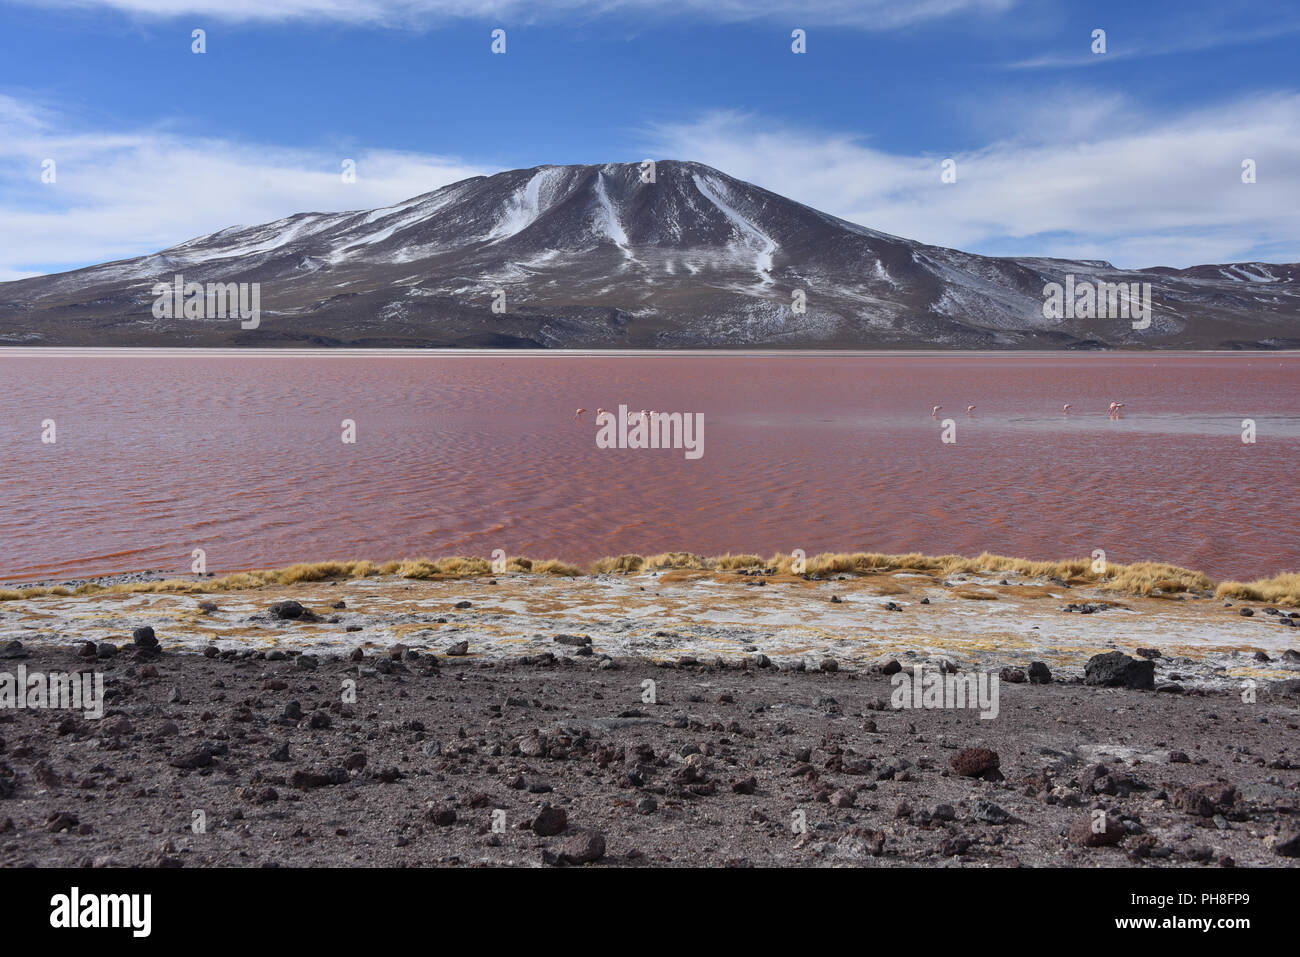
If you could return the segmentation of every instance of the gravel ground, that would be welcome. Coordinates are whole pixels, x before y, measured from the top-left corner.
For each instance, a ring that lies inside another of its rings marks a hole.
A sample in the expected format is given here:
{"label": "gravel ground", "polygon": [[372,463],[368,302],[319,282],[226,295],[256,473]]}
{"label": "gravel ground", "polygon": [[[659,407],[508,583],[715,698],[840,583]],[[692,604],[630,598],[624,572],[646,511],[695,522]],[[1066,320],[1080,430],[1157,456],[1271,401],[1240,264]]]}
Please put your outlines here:
{"label": "gravel ground", "polygon": [[1195,689],[1177,694],[1084,685],[1079,679],[1001,683],[999,715],[984,721],[974,709],[894,709],[888,675],[829,662],[805,671],[764,666],[758,656],[664,662],[593,655],[581,640],[555,641],[553,651],[505,661],[360,647],[350,654],[217,650],[178,653],[144,638],[113,651],[74,644],[11,644],[0,650],[0,672],[101,671],[108,699],[102,720],[60,710],[0,709],[0,866],[257,866],[278,865],[745,866],[1295,866],[1300,849],[1300,698],[1291,684],[1262,688],[1252,703],[1236,692]]}

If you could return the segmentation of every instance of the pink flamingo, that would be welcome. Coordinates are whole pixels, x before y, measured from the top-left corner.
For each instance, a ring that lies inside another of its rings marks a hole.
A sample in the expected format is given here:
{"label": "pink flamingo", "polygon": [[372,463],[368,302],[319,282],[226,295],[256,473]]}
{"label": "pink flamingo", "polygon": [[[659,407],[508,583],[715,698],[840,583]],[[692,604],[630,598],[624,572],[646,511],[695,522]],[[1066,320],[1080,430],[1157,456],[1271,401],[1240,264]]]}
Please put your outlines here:
{"label": "pink flamingo", "polygon": [[1065,403],[1063,406],[1063,414],[1070,414],[1071,405],[1070,403]]}
{"label": "pink flamingo", "polygon": [[968,416],[972,415],[976,407],[975,405],[969,405],[966,410]]}
{"label": "pink flamingo", "polygon": [[1125,405],[1124,403],[1120,403],[1116,401],[1112,401],[1109,408],[1109,412],[1110,418],[1116,420],[1120,418],[1120,411]]}
{"label": "pink flamingo", "polygon": [[578,408],[575,413],[574,419],[580,419],[583,414],[587,411],[585,408]]}
{"label": "pink flamingo", "polygon": [[942,409],[942,405],[935,405],[932,409],[932,417],[937,417],[938,412]]}

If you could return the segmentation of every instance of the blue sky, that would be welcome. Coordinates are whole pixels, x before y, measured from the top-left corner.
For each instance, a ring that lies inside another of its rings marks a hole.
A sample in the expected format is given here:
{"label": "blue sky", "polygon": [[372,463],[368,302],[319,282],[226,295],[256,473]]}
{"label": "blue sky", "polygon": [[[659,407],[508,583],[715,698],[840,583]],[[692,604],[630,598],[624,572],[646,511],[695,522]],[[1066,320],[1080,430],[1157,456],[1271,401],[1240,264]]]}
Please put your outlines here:
{"label": "blue sky", "polygon": [[[175,0],[45,0],[40,4],[0,2],[0,280],[149,252],[225,226],[271,220],[297,211],[361,208],[392,203],[469,175],[540,164],[633,161],[646,157],[695,159],[872,228],[981,253],[1102,258],[1127,266],[1245,260],[1300,261],[1300,4],[1027,2],[984,0],[794,2],[790,0],[562,0],[532,3],[467,0]],[[345,185],[337,173],[344,158],[357,160],[358,182]],[[490,30],[506,29],[507,54],[490,53]],[[950,157],[957,163],[957,183],[940,182],[940,163]],[[807,30],[808,53],[790,52],[793,28]],[[207,30],[207,54],[190,52],[193,28]],[[1240,163],[1256,161],[1257,182],[1242,184]],[[1106,53],[1089,51],[1095,28],[1106,30]],[[56,161],[56,182],[40,180],[45,159]]]}

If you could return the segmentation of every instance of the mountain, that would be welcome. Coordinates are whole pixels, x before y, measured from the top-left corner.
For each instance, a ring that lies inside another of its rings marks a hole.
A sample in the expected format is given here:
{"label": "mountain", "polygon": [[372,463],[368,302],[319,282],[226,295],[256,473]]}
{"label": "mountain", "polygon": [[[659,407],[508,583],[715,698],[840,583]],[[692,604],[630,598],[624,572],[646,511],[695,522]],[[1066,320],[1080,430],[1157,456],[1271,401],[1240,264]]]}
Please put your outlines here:
{"label": "mountain", "polygon": [[[1300,348],[1300,266],[1258,263],[1122,270],[1100,261],[986,257],[911,241],[840,220],[696,162],[660,161],[653,182],[643,182],[640,164],[538,167],[465,180],[381,210],[299,214],[260,226],[230,228],[139,258],[0,284],[0,345],[393,346],[572,348]],[[260,283],[261,325],[246,330],[232,318],[156,318],[154,283],[171,283],[178,273],[189,283]],[[1097,283],[1150,283],[1153,310],[1149,327],[1137,330],[1128,318],[1044,318],[1045,287],[1068,279],[1076,290]],[[805,311],[791,309],[796,288],[806,295]],[[504,291],[504,313],[491,309],[495,290]]]}

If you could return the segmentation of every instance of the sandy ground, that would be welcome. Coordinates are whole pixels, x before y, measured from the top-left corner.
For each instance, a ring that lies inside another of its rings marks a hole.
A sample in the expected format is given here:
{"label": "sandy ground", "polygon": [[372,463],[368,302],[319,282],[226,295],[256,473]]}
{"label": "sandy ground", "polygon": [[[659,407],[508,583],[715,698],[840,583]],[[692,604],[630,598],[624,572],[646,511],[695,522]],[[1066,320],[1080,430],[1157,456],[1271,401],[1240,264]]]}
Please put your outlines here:
{"label": "sandy ground", "polygon": [[[1256,605],[1250,618],[1214,599],[1131,598],[1034,580],[894,574],[835,582],[679,572],[563,579],[517,575],[447,582],[370,579],[201,595],[152,594],[49,597],[0,603],[0,672],[100,671],[109,700],[102,720],[56,709],[0,709],[0,865],[687,865],[1294,865],[1300,852],[1300,693],[1300,632]],[[996,718],[968,708],[897,709],[882,663],[892,658],[905,666],[1002,674]],[[1154,652],[1156,691],[1086,686],[1079,678],[1091,654]],[[269,608],[293,598],[321,620],[279,619]],[[1044,685],[1014,680],[1033,660],[1047,663],[1054,678]],[[131,633],[154,627],[161,651],[135,646]],[[1062,610],[1069,602],[1112,605],[1089,614]]]}

